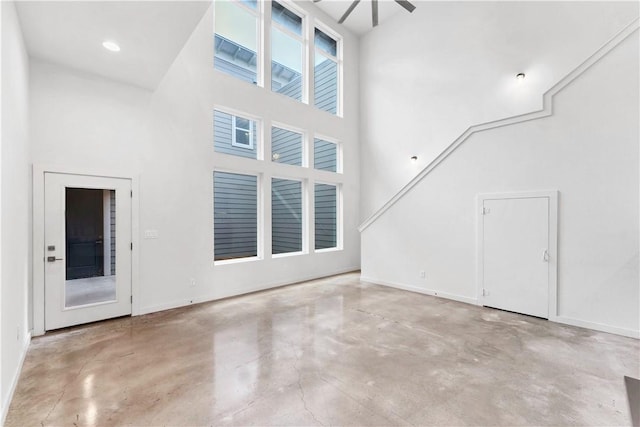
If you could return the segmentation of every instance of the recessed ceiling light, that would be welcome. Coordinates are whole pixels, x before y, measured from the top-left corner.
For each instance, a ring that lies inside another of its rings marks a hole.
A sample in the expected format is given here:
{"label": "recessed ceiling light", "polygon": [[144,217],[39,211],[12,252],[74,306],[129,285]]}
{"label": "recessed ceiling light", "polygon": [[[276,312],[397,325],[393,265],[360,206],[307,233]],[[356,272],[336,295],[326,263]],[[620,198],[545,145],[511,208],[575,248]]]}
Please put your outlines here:
{"label": "recessed ceiling light", "polygon": [[523,73],[519,73],[516,75],[516,79],[519,80],[524,80],[525,78],[525,74]]}
{"label": "recessed ceiling light", "polygon": [[112,41],[104,41],[102,44],[104,48],[110,51],[114,52],[118,52],[121,50],[119,45],[116,43]]}

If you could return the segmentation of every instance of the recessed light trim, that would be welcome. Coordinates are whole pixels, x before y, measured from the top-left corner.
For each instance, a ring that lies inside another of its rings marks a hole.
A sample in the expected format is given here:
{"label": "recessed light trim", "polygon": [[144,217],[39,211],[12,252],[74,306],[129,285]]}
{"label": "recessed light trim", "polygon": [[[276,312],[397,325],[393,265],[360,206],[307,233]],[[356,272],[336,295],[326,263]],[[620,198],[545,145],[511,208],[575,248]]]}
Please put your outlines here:
{"label": "recessed light trim", "polygon": [[112,52],[119,52],[121,49],[119,45],[115,42],[113,41],[105,40],[104,42],[103,40],[102,46],[106,49]]}
{"label": "recessed light trim", "polygon": [[525,74],[521,72],[516,75],[516,79],[519,80],[524,80],[526,76],[525,75]]}

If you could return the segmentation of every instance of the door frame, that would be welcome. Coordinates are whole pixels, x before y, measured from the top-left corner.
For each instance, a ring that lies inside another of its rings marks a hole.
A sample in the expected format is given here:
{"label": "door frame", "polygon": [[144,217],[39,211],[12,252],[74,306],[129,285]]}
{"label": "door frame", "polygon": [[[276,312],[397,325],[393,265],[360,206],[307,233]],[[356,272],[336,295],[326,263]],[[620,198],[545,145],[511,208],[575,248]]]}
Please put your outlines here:
{"label": "door frame", "polygon": [[51,165],[34,164],[32,168],[32,186],[33,190],[32,199],[32,275],[33,279],[32,286],[32,313],[33,317],[32,336],[37,336],[45,334],[45,229],[44,225],[45,213],[45,173],[52,173],[122,179],[130,179],[132,191],[131,210],[131,240],[133,247],[131,254],[131,274],[132,316],[138,315],[140,311],[139,297],[140,293],[139,284],[139,179],[138,175],[130,171],[116,170],[106,170],[90,168],[72,167],[66,167]]}
{"label": "door frame", "polygon": [[558,314],[557,309],[557,303],[558,297],[557,293],[558,245],[558,206],[559,192],[556,190],[542,190],[538,191],[511,192],[495,193],[481,193],[476,196],[477,227],[476,248],[477,255],[476,298],[479,306],[484,306],[484,302],[482,292],[484,281],[484,235],[483,208],[485,200],[523,199],[526,198],[548,198],[548,215],[549,233],[548,237],[549,245],[548,251],[549,255],[549,264],[548,281],[549,285],[548,296],[548,320],[553,321],[557,321]]}

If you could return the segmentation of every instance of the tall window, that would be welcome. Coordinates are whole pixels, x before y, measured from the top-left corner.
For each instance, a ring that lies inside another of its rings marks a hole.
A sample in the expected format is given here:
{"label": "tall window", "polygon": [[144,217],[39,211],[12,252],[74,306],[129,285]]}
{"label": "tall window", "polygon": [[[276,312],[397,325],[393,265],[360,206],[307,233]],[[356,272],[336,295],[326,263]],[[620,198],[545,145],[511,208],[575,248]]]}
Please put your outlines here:
{"label": "tall window", "polygon": [[221,71],[251,83],[256,84],[258,80],[258,54],[259,2],[248,0],[240,1],[214,1],[215,10],[214,61],[214,68]]}
{"label": "tall window", "polygon": [[302,200],[302,182],[294,180],[272,178],[272,255],[295,252],[301,252],[303,248],[302,241],[303,207]]}
{"label": "tall window", "polygon": [[315,218],[315,250],[322,249],[337,248],[337,233],[338,197],[337,186],[326,184],[315,184],[314,194]]}
{"label": "tall window", "polygon": [[214,176],[214,261],[258,256],[257,238],[258,222],[257,176],[215,171]]}
{"label": "tall window", "polygon": [[338,114],[339,104],[339,83],[340,76],[339,67],[340,63],[339,56],[339,41],[316,27],[314,40],[315,46],[314,83],[314,103],[317,108],[334,114]]}
{"label": "tall window", "polygon": [[216,152],[250,158],[256,159],[258,157],[257,136],[257,122],[251,119],[216,110],[214,112],[214,148]]}
{"label": "tall window", "polygon": [[272,161],[275,162],[299,166],[302,166],[303,146],[303,134],[273,126],[272,129]]}
{"label": "tall window", "polygon": [[303,70],[304,58],[304,44],[303,18],[275,0],[271,2],[272,9],[271,53],[272,57],[271,65],[272,77],[271,86],[273,91],[283,94],[297,100],[303,100],[304,82]]}

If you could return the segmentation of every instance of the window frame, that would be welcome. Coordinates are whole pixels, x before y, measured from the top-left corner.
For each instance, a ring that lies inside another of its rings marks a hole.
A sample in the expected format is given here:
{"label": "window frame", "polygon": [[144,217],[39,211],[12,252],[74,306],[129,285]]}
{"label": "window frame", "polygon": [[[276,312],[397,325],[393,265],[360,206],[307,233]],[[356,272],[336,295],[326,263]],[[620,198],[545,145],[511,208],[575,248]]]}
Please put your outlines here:
{"label": "window frame", "polygon": [[[245,117],[236,115],[231,113],[232,121],[232,138],[231,145],[236,147],[249,150],[253,150],[255,148],[254,143],[254,131],[255,133],[254,124],[255,120]],[[237,130],[244,130],[249,132],[248,144],[244,144],[237,141]],[[248,129],[241,127],[237,125],[237,118],[249,121],[249,127]]]}
{"label": "window frame", "polygon": [[[335,116],[343,118],[343,37],[326,25],[317,19],[316,18],[312,29],[313,39],[313,59],[312,63],[314,68],[314,75],[313,82],[310,81],[310,85],[313,89],[313,107],[319,110],[327,113],[333,115],[332,113],[324,110],[322,110],[315,106],[315,70],[316,58],[318,55],[334,62],[337,67],[337,89],[336,112]],[[334,56],[326,52],[315,45],[315,29],[319,30],[336,41],[336,55]]]}
{"label": "window frame", "polygon": [[[309,138],[309,133],[303,129],[288,125],[280,122],[272,121],[270,125],[270,149],[271,151],[268,157],[270,162],[275,164],[301,168],[309,168],[310,163],[308,154],[309,152],[308,144]],[[286,163],[282,163],[273,159],[273,128],[276,128],[280,129],[301,135],[301,165],[294,165]],[[265,154],[265,160],[267,157]]]}
{"label": "window frame", "polygon": [[[263,193],[263,174],[258,172],[245,171],[216,167],[214,167],[211,176],[211,180],[212,210],[211,214],[212,226],[212,253],[213,265],[216,266],[263,260],[264,258],[264,231],[263,214],[264,210]],[[256,176],[256,256],[232,258],[228,259],[220,260],[215,259],[215,206],[215,176],[216,172],[231,174],[251,176]]]}
{"label": "window frame", "polygon": [[[312,154],[312,159],[310,159],[310,163],[309,167],[316,171],[323,173],[329,173],[342,174],[343,156],[342,148],[342,143],[337,139],[329,137],[319,134],[313,134],[313,138],[309,140],[312,145],[309,150]],[[322,169],[317,169],[315,166],[316,159],[315,156],[315,147],[316,139],[329,143],[336,145],[336,171],[329,171]]]}
{"label": "window frame", "polygon": [[[339,251],[343,251],[343,213],[342,209],[343,203],[343,192],[342,188],[343,184],[340,182],[328,182],[320,180],[315,180],[313,183],[313,197],[314,201],[313,218],[313,234],[314,244],[313,253],[319,253]],[[315,239],[316,233],[315,222],[316,218],[315,205],[315,186],[319,184],[322,185],[327,185],[335,187],[336,191],[336,247],[317,249],[315,247],[316,243]]]}
{"label": "window frame", "polygon": [[[264,50],[263,46],[264,37],[263,32],[265,26],[263,22],[264,20],[264,2],[259,0],[256,3],[256,8],[254,9],[250,7],[241,0],[225,0],[231,3],[254,16],[256,20],[256,82],[252,85],[260,87],[264,87]],[[248,83],[242,79],[216,68],[215,64],[216,58],[215,45],[212,51],[213,58],[212,62],[214,71],[234,78],[235,79]],[[213,17],[213,36],[214,40],[217,33],[215,24],[216,18],[216,3],[214,0],[212,9]]]}
{"label": "window frame", "polygon": [[309,186],[309,182],[306,178],[302,177],[273,174],[270,177],[270,191],[269,198],[273,199],[273,180],[283,180],[300,182],[301,194],[301,251],[288,252],[275,254],[273,252],[273,203],[271,203],[269,216],[271,233],[271,245],[268,249],[272,259],[283,258],[293,256],[305,255],[309,253],[309,217],[310,213],[309,204],[309,198],[307,192]]}
{"label": "window frame", "polygon": [[[285,35],[292,38],[300,43],[302,56],[301,61],[302,68],[301,85],[301,99],[297,100],[281,93],[274,91],[272,86],[273,76],[271,76],[270,89],[271,92],[304,104],[309,104],[309,88],[311,87],[308,60],[310,56],[309,49],[310,44],[308,39],[309,17],[307,13],[292,2],[288,0],[276,0],[279,4],[290,12],[301,18],[301,35],[297,34],[274,20],[270,13],[270,22],[269,27],[270,33],[269,38],[270,44],[269,51],[270,55],[269,68],[272,68],[273,58],[273,32],[274,28],[281,32]],[[271,14],[273,10],[273,6],[271,6]]]}

